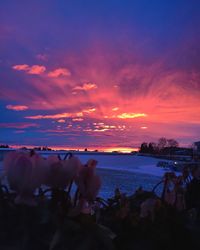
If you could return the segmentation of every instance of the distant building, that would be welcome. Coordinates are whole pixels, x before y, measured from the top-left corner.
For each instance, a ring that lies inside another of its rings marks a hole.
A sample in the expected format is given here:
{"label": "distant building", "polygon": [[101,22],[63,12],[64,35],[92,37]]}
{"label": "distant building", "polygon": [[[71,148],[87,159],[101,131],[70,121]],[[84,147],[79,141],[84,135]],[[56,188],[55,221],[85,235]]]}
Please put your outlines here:
{"label": "distant building", "polygon": [[196,141],[198,142],[194,142],[194,149],[196,154],[200,155],[200,141]]}

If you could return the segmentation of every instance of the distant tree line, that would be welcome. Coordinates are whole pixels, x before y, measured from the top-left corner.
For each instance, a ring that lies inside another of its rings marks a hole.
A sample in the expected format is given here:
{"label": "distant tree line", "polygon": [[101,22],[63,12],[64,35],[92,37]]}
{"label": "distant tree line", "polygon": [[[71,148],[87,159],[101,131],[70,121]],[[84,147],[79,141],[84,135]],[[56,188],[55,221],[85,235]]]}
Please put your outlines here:
{"label": "distant tree line", "polygon": [[0,145],[0,148],[9,148],[9,146],[7,145]]}
{"label": "distant tree line", "polygon": [[34,150],[39,151],[51,151],[52,149],[46,146],[42,147],[34,147]]}
{"label": "distant tree line", "polygon": [[[34,147],[33,149],[37,151],[51,151],[52,149],[46,146],[42,146],[44,147]],[[0,145],[0,148],[10,148],[9,145],[2,145],[4,144]],[[20,149],[24,150],[28,150],[30,149],[26,147],[22,147]]]}
{"label": "distant tree line", "polygon": [[[33,150],[38,151],[51,151],[52,149],[46,146],[42,147],[34,147]],[[22,150],[30,150],[30,148],[24,147],[19,148]]]}
{"label": "distant tree line", "polygon": [[159,139],[157,143],[155,142],[149,142],[151,143],[144,142],[141,144],[139,152],[141,153],[158,154],[170,154],[175,152],[179,146],[179,143],[174,139],[167,139],[163,137]]}

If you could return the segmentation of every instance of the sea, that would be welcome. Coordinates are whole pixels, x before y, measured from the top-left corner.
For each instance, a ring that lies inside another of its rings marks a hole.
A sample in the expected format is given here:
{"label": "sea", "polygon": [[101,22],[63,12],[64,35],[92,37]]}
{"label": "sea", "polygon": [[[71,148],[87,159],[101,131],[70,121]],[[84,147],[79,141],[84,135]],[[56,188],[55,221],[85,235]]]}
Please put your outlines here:
{"label": "sea", "polygon": [[[156,166],[161,159],[159,159],[152,157],[141,156],[132,154],[122,154],[112,153],[114,154],[106,153],[82,153],[76,152],[75,154],[81,161],[84,165],[89,159],[94,159],[98,161],[96,172],[101,178],[102,184],[99,194],[99,196],[105,198],[109,198],[113,196],[115,188],[119,188],[122,193],[129,195],[134,194],[135,190],[141,187],[145,190],[151,191],[154,187],[162,178],[165,172],[165,170]],[[60,152],[51,152],[46,153],[42,152],[43,157],[47,157],[50,153],[59,154],[62,158],[67,152]],[[3,161],[0,161],[0,172],[3,171]],[[160,195],[162,187],[159,187],[156,191],[158,195]],[[0,154],[4,153],[5,156],[5,151],[0,151]]]}

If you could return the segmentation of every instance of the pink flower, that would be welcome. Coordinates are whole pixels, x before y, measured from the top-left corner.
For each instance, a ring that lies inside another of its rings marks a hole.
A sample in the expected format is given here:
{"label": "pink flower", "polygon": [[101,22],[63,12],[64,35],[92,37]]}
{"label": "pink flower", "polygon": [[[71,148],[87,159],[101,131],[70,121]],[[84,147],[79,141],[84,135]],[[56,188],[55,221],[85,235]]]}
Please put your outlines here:
{"label": "pink flower", "polygon": [[32,161],[33,169],[33,181],[34,181],[36,186],[38,187],[43,184],[45,183],[46,177],[48,170],[48,161],[42,157],[42,156],[38,154],[34,154],[34,155],[30,157],[31,163]]}
{"label": "pink flower", "polygon": [[73,180],[78,176],[79,172],[82,167],[82,164],[78,158],[74,156],[72,156],[72,157],[68,159],[63,161],[63,165],[65,174],[68,181],[69,182]]}
{"label": "pink flower", "polygon": [[149,216],[150,216],[151,219],[154,220],[155,216],[156,209],[159,208],[160,204],[160,201],[158,199],[152,198],[150,198],[146,200],[141,204],[140,216],[141,218],[145,218]]}
{"label": "pink flower", "polygon": [[177,175],[176,177],[175,173],[171,172],[167,172],[166,174],[165,172],[164,179],[164,194],[163,192],[164,196],[163,197],[165,202],[170,205],[174,205],[175,204],[176,196],[176,191],[175,187],[177,182]]}
{"label": "pink flower", "polygon": [[17,196],[15,200],[16,202],[21,203],[21,202],[25,204],[33,204],[31,200],[33,195],[34,190],[36,189],[37,185],[34,178],[34,168],[29,155],[25,153],[19,152],[12,152],[8,154],[7,155],[4,162],[5,171],[11,189],[15,190],[17,192]]}
{"label": "pink flower", "polygon": [[186,209],[186,205],[185,200],[184,193],[179,192],[178,194],[177,192],[176,204],[176,208],[178,211],[182,211]]}
{"label": "pink flower", "polygon": [[78,202],[77,209],[78,213],[87,214],[91,214],[92,212],[92,205],[88,203],[86,199],[81,198],[81,200],[80,198]]}
{"label": "pink flower", "polygon": [[51,155],[47,158],[48,164],[52,164],[58,162],[60,160],[57,155]]}
{"label": "pink flower", "polygon": [[5,172],[7,176],[7,178],[11,188],[12,189],[16,191],[20,191],[24,186],[28,185],[28,189],[30,186],[30,176],[32,172],[32,164],[30,160],[28,155],[24,153],[18,152],[11,152],[6,155],[4,162]]}
{"label": "pink flower", "polygon": [[10,151],[12,152],[7,153],[4,159],[3,164],[5,172],[7,173],[10,169],[16,159],[19,155],[19,152],[15,151]]}
{"label": "pink flower", "polygon": [[81,197],[89,201],[93,201],[96,197],[98,193],[101,186],[101,181],[99,176],[95,175],[95,170],[97,163],[97,161],[93,160],[89,160],[86,165],[87,166],[82,167],[79,172],[79,176],[76,179],[76,183],[79,189],[79,191],[81,195]]}
{"label": "pink flower", "polygon": [[65,188],[67,184],[66,182],[67,182],[65,173],[63,165],[63,162],[57,158],[51,156],[47,159],[48,163],[48,170],[46,175],[46,179],[44,184],[45,184],[53,188]]}
{"label": "pink flower", "polygon": [[46,180],[45,184],[54,188],[64,188],[68,186],[70,182],[74,180],[74,179],[78,174],[79,171],[82,166],[82,165],[78,158],[74,156],[66,160],[61,160],[56,156],[51,156],[47,158],[48,166],[48,170],[46,176],[47,177]]}
{"label": "pink flower", "polygon": [[165,202],[170,205],[173,206],[175,204],[176,198],[176,194],[175,189],[169,190],[168,187],[165,191],[164,198]]}

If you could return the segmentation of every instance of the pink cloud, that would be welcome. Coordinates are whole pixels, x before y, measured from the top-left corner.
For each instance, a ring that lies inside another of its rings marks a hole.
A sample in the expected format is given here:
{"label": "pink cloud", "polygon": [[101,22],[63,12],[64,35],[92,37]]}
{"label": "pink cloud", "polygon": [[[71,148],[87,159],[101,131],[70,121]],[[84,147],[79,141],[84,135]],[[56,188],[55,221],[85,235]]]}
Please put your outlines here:
{"label": "pink cloud", "polygon": [[25,64],[20,64],[22,65],[14,65],[12,68],[15,70],[21,71],[25,71],[29,70],[29,65]]}
{"label": "pink cloud", "polygon": [[16,123],[0,123],[0,128],[11,128],[24,129],[32,127],[39,127],[39,125],[35,123],[25,123],[20,122]]}
{"label": "pink cloud", "polygon": [[23,64],[19,65],[14,65],[12,68],[15,70],[21,71],[25,71],[29,74],[39,75],[40,74],[44,73],[46,71],[46,67],[42,65],[36,65],[30,66],[26,64]]}
{"label": "pink cloud", "polygon": [[71,72],[66,68],[58,68],[54,70],[49,72],[48,75],[50,77],[54,78],[64,76],[71,76]]}
{"label": "pink cloud", "polygon": [[19,111],[23,111],[28,109],[28,106],[22,105],[7,105],[6,108],[12,110]]}
{"label": "pink cloud", "polygon": [[28,74],[33,74],[38,75],[44,73],[46,71],[46,67],[41,65],[34,65],[30,67],[28,71]]}

